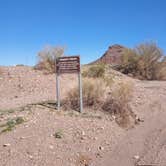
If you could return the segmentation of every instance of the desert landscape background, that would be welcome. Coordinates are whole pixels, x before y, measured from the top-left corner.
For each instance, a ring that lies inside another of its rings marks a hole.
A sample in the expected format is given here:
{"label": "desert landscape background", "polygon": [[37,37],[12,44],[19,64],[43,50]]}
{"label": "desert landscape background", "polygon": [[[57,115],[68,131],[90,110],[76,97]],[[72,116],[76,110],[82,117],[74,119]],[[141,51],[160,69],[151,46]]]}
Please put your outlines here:
{"label": "desert landscape background", "polygon": [[[54,166],[122,166],[166,166],[166,123],[165,119],[166,115],[166,83],[164,75],[165,67],[165,59],[163,55],[153,43],[143,45],[147,48],[143,51],[150,54],[136,55],[132,52],[132,58],[130,52],[135,50],[119,51],[122,47],[118,45],[113,46],[98,60],[89,64],[82,66],[84,113],[78,113],[79,99],[77,84],[77,74],[65,74],[60,76],[61,102],[61,111],[56,111],[56,96],[55,59],[63,54],[63,50],[59,47],[43,50],[39,54],[39,60],[37,65],[33,67],[21,65],[13,66],[0,66],[0,85],[0,165],[5,166],[40,166]],[[137,66],[139,63],[147,65],[144,72]],[[162,65],[162,76],[155,75],[156,69],[160,71]],[[137,65],[131,66],[134,56],[138,57],[137,61],[133,60]],[[60,54],[57,54],[57,50],[61,50]],[[127,61],[122,58],[127,57]],[[146,61],[151,63],[142,63]],[[151,68],[154,64],[155,68]],[[124,74],[124,71],[129,73]],[[160,80],[155,79],[160,78]]]}

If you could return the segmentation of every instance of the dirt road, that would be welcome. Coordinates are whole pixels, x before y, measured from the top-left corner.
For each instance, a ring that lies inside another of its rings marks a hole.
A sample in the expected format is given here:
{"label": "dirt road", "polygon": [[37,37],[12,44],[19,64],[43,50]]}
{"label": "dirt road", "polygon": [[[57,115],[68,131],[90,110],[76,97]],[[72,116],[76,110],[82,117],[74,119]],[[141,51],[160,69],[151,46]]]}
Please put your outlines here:
{"label": "dirt road", "polygon": [[166,82],[152,82],[138,82],[136,86],[135,92],[135,96],[133,99],[133,103],[136,101],[137,103],[132,105],[139,117],[145,121],[141,123],[133,129],[127,131],[126,136],[120,139],[118,145],[109,153],[103,158],[99,161],[97,161],[95,165],[112,166],[166,166]]}

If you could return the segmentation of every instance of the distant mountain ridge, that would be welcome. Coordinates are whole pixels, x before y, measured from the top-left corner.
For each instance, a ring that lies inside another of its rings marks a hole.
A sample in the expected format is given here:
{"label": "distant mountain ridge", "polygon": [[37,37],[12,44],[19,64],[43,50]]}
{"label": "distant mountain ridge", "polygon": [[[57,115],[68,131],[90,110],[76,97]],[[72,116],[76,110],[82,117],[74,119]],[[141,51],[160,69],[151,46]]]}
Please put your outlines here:
{"label": "distant mountain ridge", "polygon": [[109,64],[116,65],[120,63],[121,59],[121,57],[123,53],[126,48],[126,47],[123,46],[118,44],[117,44],[110,46],[106,52],[98,59],[95,61],[94,61],[91,63],[89,64],[95,64],[100,63]]}

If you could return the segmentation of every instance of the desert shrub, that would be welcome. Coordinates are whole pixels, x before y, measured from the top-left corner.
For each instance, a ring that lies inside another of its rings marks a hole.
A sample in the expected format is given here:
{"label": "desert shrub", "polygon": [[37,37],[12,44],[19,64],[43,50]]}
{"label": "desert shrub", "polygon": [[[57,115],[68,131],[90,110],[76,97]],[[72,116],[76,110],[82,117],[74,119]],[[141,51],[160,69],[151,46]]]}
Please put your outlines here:
{"label": "desert shrub", "polygon": [[123,73],[125,74],[132,73],[132,74],[137,72],[138,68],[137,70],[137,65],[139,57],[132,49],[125,49],[122,57],[121,58],[121,64],[116,68],[119,70]]}
{"label": "desert shrub", "polygon": [[118,124],[123,127],[127,127],[130,122],[130,115],[133,119],[133,115],[132,110],[129,104],[130,99],[131,100],[133,89],[133,84],[129,82],[125,82],[127,83],[121,83],[115,88],[112,91],[105,101],[102,106],[102,110],[107,112],[116,117],[116,119],[115,119]]}
{"label": "desert shrub", "polygon": [[104,110],[111,113],[112,114],[121,114],[122,111],[123,113],[123,109],[125,109],[129,106],[127,106],[130,100],[132,95],[133,87],[132,83],[128,82],[124,83],[121,83],[113,89],[112,90],[110,94],[107,98],[104,104],[103,105],[103,110]]}
{"label": "desert shrub", "polygon": [[[166,62],[164,63],[159,64],[161,63],[159,63],[157,68],[156,71],[155,76],[156,74],[156,79],[159,80],[166,80]],[[161,65],[163,66],[160,66]]]}
{"label": "desert shrub", "polygon": [[105,73],[105,65],[103,64],[95,64],[97,65],[93,65],[88,68],[86,69],[88,70],[84,70],[82,74],[84,77],[99,78],[103,77]]}
{"label": "desert shrub", "polygon": [[[130,122],[131,117],[134,118],[131,107],[130,107],[129,103],[132,96],[133,88],[133,84],[130,82],[116,84],[116,86],[107,86],[107,81],[106,83],[103,79],[86,78],[83,82],[83,103],[85,110],[86,108],[90,108],[93,110],[98,110],[103,111],[115,116],[116,117],[116,121],[119,125],[123,127],[127,127]],[[70,109],[79,111],[80,104],[79,101],[79,92],[78,87],[74,87],[73,89],[68,92],[67,96],[63,102],[65,110],[70,110]]]}
{"label": "desert shrub", "polygon": [[141,44],[135,48],[133,49],[127,49],[124,53],[121,58],[121,64],[116,68],[119,70],[123,73],[126,74],[131,74],[136,77],[141,79],[154,80],[161,80],[166,78],[166,59],[162,51],[161,50],[155,43],[149,42],[150,43],[145,43]]}
{"label": "desert shrub", "polygon": [[[105,92],[106,88],[105,83],[104,84],[103,80],[90,78],[87,78],[83,80],[83,103],[84,107],[97,107],[104,99]],[[68,109],[78,110],[79,108],[79,91],[77,86],[73,88],[73,89],[69,91],[65,100],[65,108]]]}
{"label": "desert shrub", "polygon": [[56,58],[60,57],[64,55],[64,48],[62,47],[55,47],[50,46],[46,47],[38,53],[38,62],[36,66],[35,65],[35,69],[46,71],[44,72],[48,74],[52,73],[55,73],[56,71]]}

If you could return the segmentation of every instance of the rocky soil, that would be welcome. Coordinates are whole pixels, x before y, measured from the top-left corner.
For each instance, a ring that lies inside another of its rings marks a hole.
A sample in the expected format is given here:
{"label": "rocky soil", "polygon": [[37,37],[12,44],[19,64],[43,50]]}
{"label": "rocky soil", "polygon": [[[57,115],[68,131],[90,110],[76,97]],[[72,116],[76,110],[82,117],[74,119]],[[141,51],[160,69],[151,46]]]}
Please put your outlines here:
{"label": "rocky soil", "polygon": [[[2,74],[0,77],[0,132],[7,128],[12,130],[10,131],[1,132],[0,137],[0,165],[5,166],[66,166],[141,166],[145,165],[166,166],[166,123],[165,119],[166,115],[166,82],[152,81],[141,81],[133,80],[135,85],[133,97],[130,105],[139,118],[139,124],[126,129],[120,127],[115,123],[114,118],[107,114],[99,111],[86,110],[83,114],[71,111],[63,111],[57,112],[55,109],[47,107],[40,102],[51,100],[55,100],[55,75],[44,75],[39,71],[35,71],[29,67],[2,67]],[[67,76],[61,76],[61,97],[64,97],[67,91],[76,83],[77,76],[73,75]],[[25,120],[18,123],[17,118],[20,117]],[[123,76],[116,74],[117,79],[123,79]],[[124,77],[124,81],[128,78]]]}

